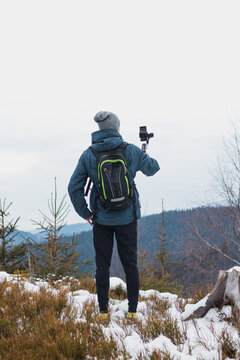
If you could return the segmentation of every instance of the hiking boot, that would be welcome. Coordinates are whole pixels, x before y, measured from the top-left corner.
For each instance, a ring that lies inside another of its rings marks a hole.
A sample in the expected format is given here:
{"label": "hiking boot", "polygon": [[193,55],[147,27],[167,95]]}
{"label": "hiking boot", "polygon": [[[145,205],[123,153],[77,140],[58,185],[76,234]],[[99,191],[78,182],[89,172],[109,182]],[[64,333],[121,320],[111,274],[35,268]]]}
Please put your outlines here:
{"label": "hiking boot", "polygon": [[99,313],[96,317],[96,322],[99,323],[105,324],[109,322],[110,320],[110,314],[108,313]]}
{"label": "hiking boot", "polygon": [[127,318],[126,316],[127,321],[132,323],[137,321],[138,318],[136,313],[134,312],[135,313],[131,312],[130,312],[127,314]]}

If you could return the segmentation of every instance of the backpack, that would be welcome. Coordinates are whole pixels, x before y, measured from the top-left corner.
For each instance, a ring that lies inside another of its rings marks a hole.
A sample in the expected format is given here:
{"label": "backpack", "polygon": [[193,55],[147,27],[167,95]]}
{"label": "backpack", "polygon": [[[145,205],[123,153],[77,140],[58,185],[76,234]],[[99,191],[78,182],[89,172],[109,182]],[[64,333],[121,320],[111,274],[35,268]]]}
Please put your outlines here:
{"label": "backpack", "polygon": [[128,144],[124,141],[120,146],[114,149],[108,151],[98,152],[92,147],[90,148],[96,157],[97,161],[98,171],[98,183],[96,187],[98,195],[101,201],[102,206],[108,210],[112,210],[115,211],[123,209],[127,207],[132,203],[133,199],[133,188],[134,184],[130,184],[129,173],[125,156],[125,150]]}

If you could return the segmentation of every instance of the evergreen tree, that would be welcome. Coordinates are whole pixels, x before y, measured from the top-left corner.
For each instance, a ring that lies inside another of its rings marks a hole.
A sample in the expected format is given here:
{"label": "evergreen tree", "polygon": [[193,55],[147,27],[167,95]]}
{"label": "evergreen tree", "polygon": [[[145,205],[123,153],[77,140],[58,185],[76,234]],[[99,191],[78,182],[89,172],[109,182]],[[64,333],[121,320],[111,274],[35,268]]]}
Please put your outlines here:
{"label": "evergreen tree", "polygon": [[[159,235],[155,238],[159,241],[154,245],[154,255],[152,256],[149,252],[145,251],[139,252],[139,271],[140,285],[142,289],[147,289],[151,288],[162,292],[166,292],[181,293],[182,286],[178,285],[177,282],[172,279],[172,275],[170,273],[170,269],[174,267],[176,262],[170,262],[170,256],[169,251],[167,248],[167,242],[168,240],[165,231],[166,226],[165,224],[164,211],[163,200],[162,202],[162,222],[160,230],[156,230]],[[173,219],[170,219],[169,223]]]}
{"label": "evergreen tree", "polygon": [[139,276],[140,288],[144,290],[147,289],[149,289],[149,279],[153,278],[152,277],[152,262],[151,260],[152,256],[149,252],[144,249],[140,249],[139,251],[138,249],[138,264]]}
{"label": "evergreen tree", "polygon": [[[30,262],[29,266],[35,277],[39,277],[50,280],[52,283],[64,277],[68,278],[72,276],[75,277],[80,274],[79,258],[79,254],[76,250],[76,246],[79,245],[79,239],[80,235],[77,236],[73,235],[70,241],[65,241],[63,233],[61,231],[66,222],[66,218],[69,212],[69,207],[65,200],[66,196],[65,194],[58,205],[57,196],[56,177],[55,180],[55,188],[54,195],[52,192],[50,202],[48,199],[48,208],[50,212],[49,216],[40,210],[39,210],[43,217],[43,220],[39,221],[33,221],[33,223],[39,227],[44,235],[45,241],[39,243],[31,238],[28,238],[29,251],[30,255]],[[86,261],[81,265],[83,266],[90,264]]]}
{"label": "evergreen tree", "polygon": [[167,291],[177,293],[181,293],[182,288],[173,278],[171,271],[178,262],[171,262],[170,257],[170,253],[167,248],[167,244],[168,240],[165,230],[167,226],[172,220],[172,217],[165,225],[165,216],[163,198],[162,200],[162,217],[161,230],[157,230],[158,235],[157,238],[159,240],[158,245],[158,250],[154,254],[153,278],[155,279],[156,287],[161,291]]}
{"label": "evergreen tree", "polygon": [[9,209],[13,203],[6,204],[6,199],[4,198],[3,202],[0,198],[0,270],[5,272],[12,273],[17,270],[21,270],[25,269],[26,265],[26,255],[25,257],[26,249],[24,242],[22,242],[15,246],[15,239],[18,234],[17,227],[20,217],[15,220],[13,219],[9,220],[10,216]]}

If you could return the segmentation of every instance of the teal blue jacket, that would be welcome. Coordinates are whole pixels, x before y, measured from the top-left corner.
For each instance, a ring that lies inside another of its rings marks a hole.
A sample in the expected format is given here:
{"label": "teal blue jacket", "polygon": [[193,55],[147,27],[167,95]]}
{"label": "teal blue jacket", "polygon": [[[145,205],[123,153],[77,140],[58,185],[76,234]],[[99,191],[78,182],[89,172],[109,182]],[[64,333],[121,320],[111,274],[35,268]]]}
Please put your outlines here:
{"label": "teal blue jacket", "polygon": [[[81,155],[76,168],[70,180],[68,187],[68,192],[75,210],[82,218],[86,219],[90,218],[93,214],[95,203],[95,199],[97,194],[94,186],[90,196],[90,210],[88,207],[84,194],[84,190],[88,177],[92,180],[93,184],[98,185],[97,161],[95,156],[89,148]],[[129,143],[125,151],[125,155],[128,166],[130,180],[132,183],[138,170],[148,176],[154,175],[159,169],[158,162],[144,153],[139,147]],[[108,211],[101,206],[100,199],[97,199],[97,211],[95,221],[96,223],[104,225],[123,225],[131,223],[135,220],[134,209],[133,204],[126,208],[118,211]],[[117,147],[123,142],[121,135],[116,131],[108,129],[104,129],[92,133],[92,146],[97,151],[107,151]],[[141,217],[138,191],[135,189],[137,220]]]}

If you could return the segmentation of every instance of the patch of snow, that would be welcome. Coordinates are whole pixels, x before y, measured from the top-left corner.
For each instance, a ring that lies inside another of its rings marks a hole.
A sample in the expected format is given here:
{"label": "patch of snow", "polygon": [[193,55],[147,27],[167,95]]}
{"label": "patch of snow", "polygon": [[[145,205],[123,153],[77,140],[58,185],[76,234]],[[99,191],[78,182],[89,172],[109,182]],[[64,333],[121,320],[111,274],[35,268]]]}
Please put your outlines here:
{"label": "patch of snow", "polygon": [[115,290],[117,287],[121,285],[124,290],[127,290],[127,287],[125,282],[121,279],[117,277],[110,277],[110,288],[111,290]]}
{"label": "patch of snow", "polygon": [[159,351],[167,352],[176,359],[187,360],[193,359],[193,357],[189,355],[183,354],[182,351],[178,350],[177,346],[172,343],[170,339],[163,335],[161,335],[156,338],[157,339],[152,340],[149,344],[146,345],[146,347],[151,354],[154,350]]}
{"label": "patch of snow", "polygon": [[176,294],[168,293],[170,292],[160,293],[159,291],[155,290],[140,290],[139,293],[142,298],[147,298],[153,296],[168,300],[170,300],[170,301],[178,299],[178,296]]}
{"label": "patch of snow", "polygon": [[157,296],[158,291],[154,290],[139,290],[139,293],[142,298],[147,298],[153,296]]}
{"label": "patch of snow", "polygon": [[40,286],[38,284],[36,285],[33,284],[26,281],[25,280],[24,285],[25,289],[30,292],[35,292],[33,293],[38,292],[39,292],[40,288]]}
{"label": "patch of snow", "polygon": [[138,334],[134,333],[133,334],[133,335],[125,337],[125,345],[126,349],[129,353],[132,359],[136,358],[139,352],[141,352],[145,353],[145,349],[142,341]]}
{"label": "patch of snow", "polygon": [[79,296],[87,296],[87,298],[90,294],[89,291],[85,290],[77,290],[79,291],[74,291],[73,295],[74,297]]}
{"label": "patch of snow", "polygon": [[12,279],[12,275],[11,275],[4,271],[0,271],[0,280],[1,282],[6,281],[11,281]]}

